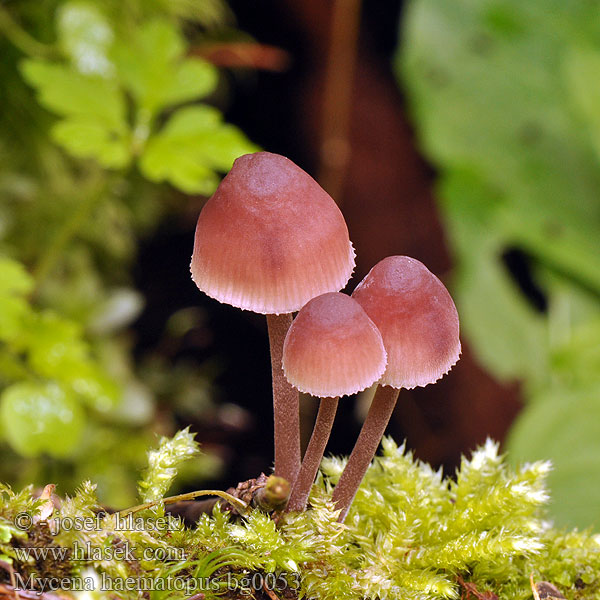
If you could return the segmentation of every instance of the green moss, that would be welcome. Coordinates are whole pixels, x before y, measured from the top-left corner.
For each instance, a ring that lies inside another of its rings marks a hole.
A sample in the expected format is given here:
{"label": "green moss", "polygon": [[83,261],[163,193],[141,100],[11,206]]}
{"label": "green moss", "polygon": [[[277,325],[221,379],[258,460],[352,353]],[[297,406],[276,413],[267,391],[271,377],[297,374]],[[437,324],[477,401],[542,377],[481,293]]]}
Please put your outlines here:
{"label": "green moss", "polygon": [[[151,589],[152,600],[180,599],[202,590],[206,597],[239,597],[243,590],[261,598],[263,583],[283,599],[298,596],[327,600],[360,600],[364,598],[432,600],[465,596],[464,585],[473,585],[478,592],[490,592],[505,600],[532,598],[529,576],[554,583],[569,599],[597,598],[600,587],[600,540],[590,532],[559,531],[545,520],[547,462],[527,464],[515,470],[509,468],[491,440],[463,460],[454,478],[446,478],[388,439],[384,439],[382,452],[368,471],[344,526],[339,524],[329,496],[344,466],[344,459],[325,459],[306,512],[275,516],[256,509],[239,518],[218,505],[199,519],[195,527],[185,527],[180,519],[164,514],[161,500],[152,492],[158,506],[128,515],[135,520],[124,528],[116,515],[97,517],[98,504],[92,484],[84,484],[74,497],[66,499],[48,520],[87,517],[97,524],[93,527],[57,531],[52,545],[69,548],[73,557],[77,546],[87,549],[83,560],[71,560],[69,567],[72,577],[82,577],[93,572],[112,581],[140,581],[132,590],[115,589],[118,597],[135,599],[138,588]],[[40,502],[31,499],[31,489],[18,494],[2,487],[0,553],[11,558],[16,573],[31,573],[36,563],[25,564],[14,549],[39,535],[40,522],[24,533],[14,527],[16,515],[22,512],[38,515]],[[150,453],[150,466],[141,485],[142,499],[148,500],[147,490],[158,490],[164,495],[180,460],[195,453],[195,446],[187,431],[170,440],[162,440],[159,449]],[[111,557],[109,550],[129,550],[127,557]],[[109,591],[94,592],[108,599]],[[187,451],[179,453],[173,449],[180,446]]]}

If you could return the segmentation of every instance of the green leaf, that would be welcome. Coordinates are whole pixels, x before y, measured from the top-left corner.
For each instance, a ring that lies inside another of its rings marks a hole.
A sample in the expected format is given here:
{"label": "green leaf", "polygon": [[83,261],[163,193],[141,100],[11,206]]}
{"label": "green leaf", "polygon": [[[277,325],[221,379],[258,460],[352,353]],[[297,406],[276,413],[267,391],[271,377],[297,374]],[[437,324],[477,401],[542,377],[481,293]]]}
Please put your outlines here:
{"label": "green leaf", "polygon": [[81,338],[81,327],[74,322],[63,319],[50,312],[46,312],[33,320],[31,326],[29,343],[30,347],[29,359],[32,367],[36,372],[45,377],[58,377],[62,379],[71,379],[77,376],[81,367],[86,362],[87,347]]}
{"label": "green leaf", "polygon": [[218,75],[216,68],[212,65],[198,58],[190,58],[183,61],[174,71],[169,79],[168,83],[162,90],[162,102],[166,105],[182,103],[191,100],[204,97],[211,93],[216,88]]}
{"label": "green leaf", "polygon": [[578,110],[585,125],[589,132],[591,140],[600,159],[600,51],[591,47],[586,49],[578,48],[572,48],[565,58],[565,77],[569,93],[574,106]]}
{"label": "green leaf", "polygon": [[57,31],[60,45],[65,53],[80,72],[86,74],[95,74],[107,77],[113,73],[114,68],[108,57],[108,51],[114,37],[111,25],[96,4],[82,0],[74,0],[62,4],[57,11]]}
{"label": "green leaf", "polygon": [[2,419],[6,438],[13,448],[24,456],[37,456],[44,453],[59,457],[67,456],[75,449],[81,437],[84,426],[84,415],[82,409],[72,396],[55,383],[22,382],[11,386],[4,391],[0,398],[0,415]]}
{"label": "green leaf", "polygon": [[18,262],[5,256],[0,256],[0,294],[3,295],[7,294],[20,296],[25,295],[31,292],[34,284],[33,279],[27,272],[23,266]]}
{"label": "green leaf", "polygon": [[222,115],[214,108],[203,105],[181,109],[174,114],[161,131],[150,140],[140,160],[140,169],[148,179],[158,182],[168,181],[185,192],[192,193],[209,194],[213,192],[219,180],[215,171],[226,172],[238,156],[258,150],[236,127],[222,123]]}
{"label": "green leaf", "polygon": [[116,84],[97,75],[85,75],[61,64],[29,59],[24,61],[21,66],[22,73],[28,83],[37,89],[40,103],[48,109],[62,116],[92,119],[112,130],[122,132],[125,127],[125,105],[121,94]]}
{"label": "green leaf", "polygon": [[502,379],[529,378],[538,381],[544,376],[547,358],[545,348],[546,343],[543,319],[527,304],[501,264],[499,257],[484,257],[462,264],[455,278],[455,289],[457,302],[460,307],[461,325],[482,364]]}
{"label": "green leaf", "polygon": [[[555,270],[575,283],[600,292],[600,214],[597,209],[597,195],[600,184],[598,162],[574,105],[590,116],[596,107],[598,55],[578,49],[596,38],[599,32],[589,8],[570,1],[554,9],[558,12],[550,18],[542,2],[534,1],[527,12],[520,10],[516,0],[504,0],[476,5],[466,0],[454,3],[417,0],[410,5],[405,24],[405,44],[397,65],[409,92],[423,146],[449,183],[441,187],[442,204],[458,262],[459,307],[467,335],[475,341],[477,352],[491,371],[500,377],[539,375],[546,349],[543,316],[533,312],[498,259],[507,248],[523,248],[543,267]],[[460,293],[467,294],[468,307],[461,309]],[[496,351],[499,342],[512,352]],[[524,343],[519,352],[517,340],[510,344],[509,336]],[[496,333],[484,341],[489,330]],[[532,361],[539,365],[529,370]],[[463,179],[466,172],[473,180]],[[582,33],[571,38],[573,31]]]}
{"label": "green leaf", "polygon": [[543,378],[547,365],[547,337],[543,318],[523,297],[502,261],[504,233],[498,226],[499,217],[505,209],[505,204],[492,189],[487,187],[472,173],[456,170],[444,178],[440,187],[441,194],[444,199],[441,206],[450,237],[459,260],[454,276],[452,289],[458,305],[462,328],[482,364],[500,378],[509,379],[529,377],[535,380]]}
{"label": "green leaf", "polygon": [[122,84],[132,95],[140,110],[153,116],[161,109],[171,104],[183,102],[205,96],[215,88],[217,81],[217,71],[213,66],[199,59],[191,58],[183,60],[185,46],[183,38],[173,24],[163,20],[154,20],[143,25],[132,39],[117,40],[111,54],[118,71],[118,75]]}
{"label": "green leaf", "polygon": [[[573,0],[550,2],[531,0],[525,10],[519,0],[459,1],[415,0],[408,5],[397,66],[413,110],[418,134],[425,152],[442,175],[441,204],[457,265],[456,283],[457,303],[463,329],[483,363],[497,376],[523,379],[528,402],[508,443],[517,461],[551,457],[556,465],[550,482],[556,497],[551,510],[561,523],[597,524],[596,507],[600,501],[599,420],[597,399],[600,393],[597,341],[600,334],[594,320],[600,311],[600,212],[598,202],[600,183],[600,27],[595,6]],[[546,296],[548,311],[535,313],[499,259],[507,249],[525,250],[533,283]]]}
{"label": "green leaf", "polygon": [[33,280],[21,264],[7,257],[0,257],[0,340],[11,341],[18,337],[23,327],[24,320],[30,310],[29,306],[23,297],[33,289]]}
{"label": "green leaf", "polygon": [[70,152],[73,156],[81,158],[95,158],[103,166],[109,168],[121,168],[126,166],[130,159],[130,147],[128,139],[119,133],[109,130],[100,122],[93,117],[89,118],[82,117],[73,119],[64,120],[56,124],[52,129],[51,134],[54,140]]}
{"label": "green leaf", "polygon": [[600,387],[600,318],[594,321],[590,320],[582,324],[573,331],[568,340],[553,351],[552,356],[552,372],[561,378],[561,381],[569,383],[574,387]]}
{"label": "green leaf", "polygon": [[15,340],[20,334],[22,330],[24,318],[28,312],[28,308],[27,304],[23,299],[3,296],[0,296],[0,339],[9,342]]}
{"label": "green leaf", "polygon": [[59,381],[64,387],[73,391],[95,409],[104,412],[113,407],[118,401],[120,396],[118,387],[99,367],[91,358],[88,346],[83,339],[80,326],[74,322],[65,320],[49,312],[42,314],[30,323],[29,361],[32,368],[41,376]]}
{"label": "green leaf", "polygon": [[40,103],[50,110],[65,118],[54,125],[51,131],[53,139],[73,155],[80,158],[95,158],[102,165],[109,168],[123,168],[129,161],[131,153],[128,127],[125,118],[125,107],[122,94],[115,83],[98,75],[86,75],[64,65],[36,60],[27,60],[22,65],[23,74],[27,81],[37,89]]}
{"label": "green leaf", "polygon": [[[582,315],[567,316],[570,326],[566,326],[566,332],[558,332],[558,336],[564,340],[552,350],[547,384],[537,390],[515,423],[508,439],[509,454],[512,461],[532,460],[543,457],[551,459],[555,467],[549,480],[553,498],[552,513],[559,525],[577,526],[582,528],[594,523],[598,525],[597,507],[600,503],[600,479],[594,475],[600,472],[600,366],[600,317],[597,310],[595,318],[583,318],[575,327],[573,321]],[[585,314],[582,301],[577,298],[566,298],[575,303],[577,313]],[[560,309],[561,314],[570,309],[562,301]]]}
{"label": "green leaf", "polygon": [[[455,3],[421,0],[411,3],[405,22],[405,45],[398,62],[417,120],[421,140],[430,158],[444,170],[468,169],[507,199],[507,206],[495,228],[505,233],[503,244],[523,247],[542,262],[600,292],[600,266],[595,258],[600,251],[600,214],[597,209],[597,191],[600,186],[599,162],[588,131],[574,105],[591,117],[596,108],[599,28],[592,8],[576,2],[553,5],[554,14],[539,0],[532,2],[529,11],[522,11],[516,0],[504,0],[476,5],[467,0]],[[594,48],[592,53],[580,47]]]}
{"label": "green leaf", "polygon": [[580,212],[573,202],[565,198],[563,204],[553,207],[547,203],[532,203],[515,198],[504,209],[498,216],[497,229],[505,232],[505,244],[522,248],[538,259],[540,263],[546,265],[575,280],[586,288],[590,288],[600,294],[600,268],[596,257],[600,251],[599,235],[600,231],[600,223],[592,215],[586,216],[584,212]]}
{"label": "green leaf", "polygon": [[510,458],[512,462],[530,461],[543,458],[552,460],[554,468],[549,478],[549,485],[552,497],[551,512],[558,525],[584,528],[599,524],[597,508],[600,504],[600,481],[596,475],[600,470],[600,407],[597,400],[600,395],[600,383],[585,389],[571,389],[562,387],[554,390],[547,389],[524,409],[511,430],[507,443]]}

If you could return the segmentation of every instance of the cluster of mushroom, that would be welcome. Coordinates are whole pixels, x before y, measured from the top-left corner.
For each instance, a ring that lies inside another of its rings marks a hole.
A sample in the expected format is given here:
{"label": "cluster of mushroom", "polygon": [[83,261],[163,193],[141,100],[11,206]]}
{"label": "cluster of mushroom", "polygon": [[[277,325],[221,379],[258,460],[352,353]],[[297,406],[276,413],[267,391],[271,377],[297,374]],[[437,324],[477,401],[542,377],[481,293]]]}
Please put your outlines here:
{"label": "cluster of mushroom", "polygon": [[[458,312],[446,288],[420,261],[404,256],[391,256],[379,262],[349,296],[339,292],[347,283],[354,268],[354,253],[344,218],[332,198],[309,175],[284,156],[262,152],[239,157],[199,215],[191,266],[192,277],[199,289],[218,301],[267,315],[272,365],[275,435],[275,474],[289,480],[292,488],[287,510],[304,510],[333,425],[339,397],[360,392],[375,383],[379,384],[363,427],[332,497],[343,521],[385,431],[401,388],[429,385],[444,375],[457,362],[460,352]],[[302,460],[300,446],[299,391],[322,398],[310,442]]]}

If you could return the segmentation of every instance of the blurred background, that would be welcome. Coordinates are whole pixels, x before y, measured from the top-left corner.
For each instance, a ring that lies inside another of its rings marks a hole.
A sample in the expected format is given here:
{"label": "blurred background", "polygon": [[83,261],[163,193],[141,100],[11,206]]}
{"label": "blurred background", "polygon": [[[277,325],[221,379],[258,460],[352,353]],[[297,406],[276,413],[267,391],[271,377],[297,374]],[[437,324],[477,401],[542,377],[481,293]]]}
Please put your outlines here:
{"label": "blurred background", "polygon": [[[424,262],[451,290],[460,313],[464,351],[460,363],[437,385],[403,392],[388,432],[427,461],[451,474],[463,454],[490,436],[501,441],[513,463],[549,457],[553,461],[551,514],[560,525],[595,526],[600,518],[600,5],[582,0],[411,0],[255,0],[11,0],[0,3],[0,477],[13,485],[57,483],[63,495],[88,478],[98,483],[100,499],[118,508],[134,503],[137,475],[154,440],[190,424],[205,452],[180,478],[181,489],[230,486],[272,467],[272,417],[268,347],[264,318],[211,301],[197,290],[188,275],[194,228],[200,208],[238,155],[262,149],[287,155],[321,182],[342,208],[358,257],[350,291],[377,261],[390,254],[407,254]],[[370,398],[343,400],[328,451],[339,455],[351,452]],[[309,436],[316,405],[308,398],[303,404],[304,438]]]}

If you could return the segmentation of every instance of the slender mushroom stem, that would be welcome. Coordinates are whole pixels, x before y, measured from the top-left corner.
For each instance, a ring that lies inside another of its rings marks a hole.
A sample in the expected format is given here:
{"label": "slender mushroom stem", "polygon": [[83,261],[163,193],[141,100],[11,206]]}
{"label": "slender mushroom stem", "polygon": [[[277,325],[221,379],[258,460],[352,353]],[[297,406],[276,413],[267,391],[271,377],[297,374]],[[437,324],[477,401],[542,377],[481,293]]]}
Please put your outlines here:
{"label": "slender mushroom stem", "polygon": [[282,366],[283,346],[287,332],[292,322],[292,313],[279,315],[267,314],[267,319],[271,358],[274,414],[275,474],[287,480],[293,486],[300,469],[301,456],[300,437],[299,392],[290,385],[285,377]]}
{"label": "slender mushroom stem", "polygon": [[380,385],[377,389],[367,416],[349,459],[332,496],[332,500],[336,503],[336,508],[341,510],[338,520],[343,523],[351,504],[365,474],[376,452],[394,409],[400,389]]}
{"label": "slender mushroom stem", "polygon": [[312,435],[303,459],[300,471],[293,488],[286,511],[303,511],[306,506],[309,494],[323,456],[330,434],[336,414],[339,398],[321,398],[320,405]]}

